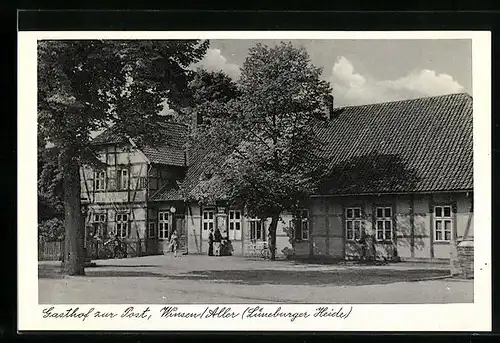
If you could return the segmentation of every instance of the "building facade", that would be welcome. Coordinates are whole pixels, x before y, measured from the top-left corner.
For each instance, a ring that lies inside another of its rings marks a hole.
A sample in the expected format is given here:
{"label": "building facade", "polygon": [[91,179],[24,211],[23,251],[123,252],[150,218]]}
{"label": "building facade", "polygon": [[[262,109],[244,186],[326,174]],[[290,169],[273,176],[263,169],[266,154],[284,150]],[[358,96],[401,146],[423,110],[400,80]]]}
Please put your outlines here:
{"label": "building facade", "polygon": [[[320,255],[338,259],[355,259],[368,256],[392,260],[408,260],[417,259],[436,260],[449,258],[451,244],[456,240],[473,239],[473,179],[472,98],[465,93],[369,105],[336,108],[325,122],[318,123],[317,131],[325,146],[321,153],[330,162],[331,178],[322,181],[317,193],[304,201],[304,207],[295,213],[283,213],[277,228],[277,257],[303,257]],[[180,125],[163,123],[166,139],[165,144],[154,149],[135,147],[133,142],[111,132],[96,137],[95,143],[102,147],[101,159],[107,162],[107,167],[98,172],[88,167],[82,169],[82,197],[89,205],[88,227],[103,228],[118,234],[124,240],[139,242],[142,250],[148,253],[165,253],[168,248],[168,239],[175,228],[181,238],[182,250],[189,254],[208,254],[208,230],[218,227],[223,236],[231,242],[234,256],[260,256],[268,236],[269,220],[249,218],[243,206],[238,204],[203,204],[195,199],[194,191],[199,184],[205,181],[203,165],[204,151],[184,151],[186,128]]]}
{"label": "building facade", "polygon": [[156,208],[150,204],[150,196],[167,184],[176,182],[184,177],[186,168],[184,145],[187,130],[184,126],[171,123],[160,123],[163,135],[168,138],[164,144],[154,149],[137,147],[131,140],[121,135],[112,128],[97,136],[94,142],[98,151],[98,158],[102,164],[98,167],[85,166],[81,168],[80,174],[82,195],[82,203],[86,208],[87,217],[85,221],[86,243],[94,237],[104,238],[114,235],[126,242],[131,253],[144,254],[153,254],[162,252],[165,248],[173,226],[179,221],[179,227],[183,228],[184,214],[171,212],[170,208]]}

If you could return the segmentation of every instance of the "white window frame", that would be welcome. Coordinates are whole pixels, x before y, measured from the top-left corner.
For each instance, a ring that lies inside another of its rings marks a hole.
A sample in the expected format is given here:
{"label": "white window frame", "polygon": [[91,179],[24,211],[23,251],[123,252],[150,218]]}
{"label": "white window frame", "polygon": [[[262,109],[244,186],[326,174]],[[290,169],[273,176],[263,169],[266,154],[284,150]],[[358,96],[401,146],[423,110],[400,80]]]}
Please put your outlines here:
{"label": "white window frame", "polygon": [[149,222],[148,227],[148,238],[156,238],[158,233],[156,229],[156,222]]}
{"label": "white window frame", "polygon": [[129,234],[130,221],[130,217],[129,213],[117,213],[115,217],[115,227],[114,234],[119,238],[127,238]]}
{"label": "white window frame", "polygon": [[104,236],[104,228],[105,228],[103,224],[106,224],[107,222],[107,213],[103,212],[94,212],[96,213],[92,213],[92,221],[93,227],[95,223],[96,224],[98,225],[98,233],[100,236]]}
{"label": "white window frame", "polygon": [[158,214],[158,228],[157,235],[158,233],[158,238],[162,240],[167,240],[169,239],[170,219],[170,212],[168,211],[159,211]]}
{"label": "white window frame", "polygon": [[148,178],[143,176],[142,176],[140,177],[139,178],[139,189],[147,189],[148,187]]}
{"label": "white window frame", "polygon": [[208,237],[210,229],[214,229],[215,231],[215,210],[213,209],[207,209],[202,211],[202,229],[206,236]]}
{"label": "white window frame", "polygon": [[[257,218],[249,218],[248,220],[250,239],[252,241],[265,241],[266,237],[265,227],[264,223],[261,219]],[[260,227],[260,231],[259,232],[258,227]],[[260,232],[260,235],[257,234]]]}
{"label": "white window frame", "polygon": [[129,174],[128,169],[120,169],[117,171],[118,177],[118,189],[121,190],[128,190],[129,188]]}
{"label": "white window frame", "polygon": [[104,191],[106,188],[106,171],[102,170],[103,171],[96,171],[94,183],[95,190],[98,191]]}
{"label": "white window frame", "polygon": [[229,210],[228,218],[229,236],[230,240],[241,240],[242,234],[242,211],[240,210]]}
{"label": "white window frame", "polygon": [[[453,209],[451,205],[439,205],[434,207],[434,228],[433,237],[435,242],[451,242],[452,237],[453,233]],[[445,216],[445,208],[449,209],[449,216]],[[446,229],[446,223],[449,223],[449,230]],[[450,233],[448,239],[446,239],[446,233]],[[441,215],[438,215],[438,208],[440,211]],[[440,236],[440,238],[437,237]]]}
{"label": "white window frame", "polygon": [[[358,241],[361,239],[363,230],[363,223],[361,207],[353,206],[355,207],[345,207],[345,233],[346,241]],[[360,224],[359,225],[359,235],[360,236],[356,237],[356,223]],[[357,209],[359,212],[359,216],[354,215]],[[351,238],[348,231],[352,231],[352,236]],[[349,226],[351,226],[351,230],[349,230]],[[350,210],[352,214],[349,215]]]}
{"label": "white window frame", "polygon": [[[309,210],[307,209],[300,209],[296,211],[296,212],[294,220],[295,225],[294,234],[294,239],[297,241],[309,241]],[[296,229],[299,224],[300,226],[300,237],[297,237],[296,231],[298,231]]]}
{"label": "white window frame", "polygon": [[[394,236],[393,223],[393,210],[391,206],[377,206],[375,210],[375,239],[378,241],[392,241]],[[389,216],[385,215],[387,210],[389,210]],[[383,213],[379,217],[379,209]],[[390,233],[388,238],[387,231],[391,232]],[[381,232],[381,238],[378,237]],[[387,226],[390,226],[388,231]]]}

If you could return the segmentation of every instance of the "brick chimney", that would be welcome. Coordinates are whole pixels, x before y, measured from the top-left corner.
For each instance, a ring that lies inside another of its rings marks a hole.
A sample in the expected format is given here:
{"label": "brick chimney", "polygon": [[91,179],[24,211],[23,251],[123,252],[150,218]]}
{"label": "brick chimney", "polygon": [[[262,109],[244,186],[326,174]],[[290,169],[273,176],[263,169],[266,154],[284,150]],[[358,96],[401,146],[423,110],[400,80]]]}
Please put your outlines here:
{"label": "brick chimney", "polygon": [[197,111],[196,114],[196,124],[199,125],[203,124],[203,114],[199,111]]}
{"label": "brick chimney", "polygon": [[334,99],[333,95],[329,94],[325,96],[324,102],[325,114],[325,118],[328,120],[332,119],[335,117],[334,112],[334,107],[333,109],[334,103]]}

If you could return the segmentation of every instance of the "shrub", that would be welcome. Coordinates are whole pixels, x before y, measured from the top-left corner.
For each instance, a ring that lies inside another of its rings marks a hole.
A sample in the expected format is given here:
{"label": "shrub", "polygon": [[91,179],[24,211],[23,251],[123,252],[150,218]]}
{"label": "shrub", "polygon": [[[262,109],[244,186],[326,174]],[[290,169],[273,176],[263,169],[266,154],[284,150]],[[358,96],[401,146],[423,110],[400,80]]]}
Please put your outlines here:
{"label": "shrub", "polygon": [[64,240],[64,235],[65,231],[64,226],[64,221],[59,218],[52,218],[39,222],[38,229],[38,233],[40,237],[47,241],[59,241]]}

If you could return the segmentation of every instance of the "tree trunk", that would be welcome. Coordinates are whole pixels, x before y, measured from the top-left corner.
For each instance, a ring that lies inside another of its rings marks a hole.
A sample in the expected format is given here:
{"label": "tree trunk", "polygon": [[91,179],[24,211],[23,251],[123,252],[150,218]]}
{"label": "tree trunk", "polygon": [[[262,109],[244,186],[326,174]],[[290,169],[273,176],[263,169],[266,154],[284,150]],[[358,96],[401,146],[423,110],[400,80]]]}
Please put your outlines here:
{"label": "tree trunk", "polygon": [[270,259],[273,261],[276,259],[276,231],[279,218],[279,214],[272,216],[271,221],[269,228],[269,233],[270,241],[269,243],[271,255]]}
{"label": "tree trunk", "polygon": [[63,270],[66,275],[85,275],[84,268],[83,244],[84,242],[84,230],[81,209],[81,191],[79,165],[73,149],[69,148],[65,148],[61,153],[59,161],[60,167],[63,173],[63,179],[65,222],[65,242]]}

